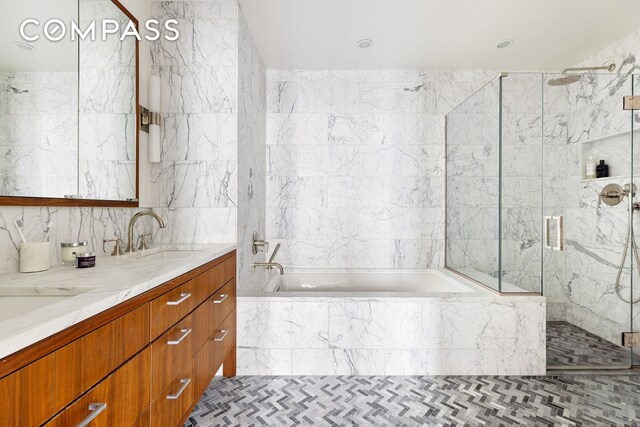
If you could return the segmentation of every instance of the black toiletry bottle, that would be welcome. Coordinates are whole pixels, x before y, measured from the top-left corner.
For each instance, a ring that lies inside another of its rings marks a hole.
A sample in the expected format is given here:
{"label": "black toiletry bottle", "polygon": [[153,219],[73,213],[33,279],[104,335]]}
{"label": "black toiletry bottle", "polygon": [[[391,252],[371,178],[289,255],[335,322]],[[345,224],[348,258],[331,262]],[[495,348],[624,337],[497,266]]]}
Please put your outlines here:
{"label": "black toiletry bottle", "polygon": [[609,169],[608,165],[606,165],[604,160],[600,160],[598,165],[596,167],[596,178],[604,178],[609,176]]}

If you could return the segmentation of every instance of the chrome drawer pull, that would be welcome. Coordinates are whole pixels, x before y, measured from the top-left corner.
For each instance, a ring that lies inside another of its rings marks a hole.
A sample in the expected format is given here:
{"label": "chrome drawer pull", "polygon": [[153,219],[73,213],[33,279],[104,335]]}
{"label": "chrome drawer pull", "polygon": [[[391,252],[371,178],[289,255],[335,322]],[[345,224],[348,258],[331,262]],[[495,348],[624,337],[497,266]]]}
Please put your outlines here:
{"label": "chrome drawer pull", "polygon": [[179,381],[183,384],[178,391],[174,394],[170,394],[166,396],[166,399],[171,400],[177,400],[187,387],[191,381],[192,380],[188,378],[184,378]]}
{"label": "chrome drawer pull", "polygon": [[221,330],[219,335],[215,336],[214,339],[215,342],[222,342],[228,334],[229,332],[229,330]]}
{"label": "chrome drawer pull", "polygon": [[187,299],[191,297],[192,294],[190,293],[182,293],[180,294],[181,298],[179,300],[175,301],[168,301],[166,304],[170,306],[176,306],[187,300]]}
{"label": "chrome drawer pull", "polygon": [[85,427],[89,425],[95,418],[107,408],[107,403],[91,403],[88,408],[91,413],[75,427]]}
{"label": "chrome drawer pull", "polygon": [[170,345],[177,345],[185,339],[192,331],[192,329],[181,329],[182,334],[179,339],[175,340],[171,340],[167,341],[167,344]]}
{"label": "chrome drawer pull", "polygon": [[221,294],[219,299],[217,299],[213,300],[213,303],[216,304],[220,304],[225,301],[228,297],[228,294]]}

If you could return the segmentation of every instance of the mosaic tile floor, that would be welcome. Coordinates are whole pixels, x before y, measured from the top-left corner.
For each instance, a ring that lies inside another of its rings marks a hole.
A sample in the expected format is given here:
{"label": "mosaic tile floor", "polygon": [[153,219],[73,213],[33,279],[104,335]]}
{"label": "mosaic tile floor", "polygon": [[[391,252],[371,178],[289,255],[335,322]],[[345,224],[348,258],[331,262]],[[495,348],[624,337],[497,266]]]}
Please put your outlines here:
{"label": "mosaic tile floor", "polygon": [[480,425],[503,426],[524,425],[528,426],[549,425],[577,426],[584,425],[613,426],[631,426],[640,424],[640,375],[613,375],[524,377],[243,377],[231,379],[215,378],[185,426],[391,426],[435,425],[439,426]]}
{"label": "mosaic tile floor", "polygon": [[563,322],[552,322],[547,324],[547,366],[551,368],[574,367],[582,367],[586,368],[594,366],[628,367],[630,363],[630,354],[629,350],[611,343],[576,326]]}

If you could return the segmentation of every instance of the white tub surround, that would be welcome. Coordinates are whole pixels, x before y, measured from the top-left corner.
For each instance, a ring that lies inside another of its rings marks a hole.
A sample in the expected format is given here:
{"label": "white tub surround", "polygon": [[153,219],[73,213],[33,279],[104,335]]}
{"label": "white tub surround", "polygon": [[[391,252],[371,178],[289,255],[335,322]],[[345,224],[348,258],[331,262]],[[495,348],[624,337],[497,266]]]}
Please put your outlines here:
{"label": "white tub surround", "polygon": [[[25,308],[21,314],[0,317],[0,358],[11,354],[149,290],[226,254],[236,249],[235,244],[216,244],[212,245],[165,246],[126,256],[99,259],[96,268],[80,269],[69,267],[58,267],[42,273],[22,274],[17,273],[0,276],[0,305],[14,300]],[[159,253],[173,251],[164,256]],[[67,298],[61,298],[65,295],[74,295]],[[39,298],[50,299],[45,301]]]}
{"label": "white tub surround", "polygon": [[[365,296],[357,291],[337,292],[273,292],[238,298],[238,374],[243,375],[541,375],[546,372],[545,317],[545,298],[537,296],[501,296],[459,280],[451,292],[444,292],[435,285],[418,293],[407,288],[400,292],[371,291]],[[416,273],[396,272],[401,284],[403,274],[415,277]],[[429,277],[429,270],[420,271],[423,279]],[[293,282],[301,276],[292,274]],[[288,280],[285,274],[283,284]]]}

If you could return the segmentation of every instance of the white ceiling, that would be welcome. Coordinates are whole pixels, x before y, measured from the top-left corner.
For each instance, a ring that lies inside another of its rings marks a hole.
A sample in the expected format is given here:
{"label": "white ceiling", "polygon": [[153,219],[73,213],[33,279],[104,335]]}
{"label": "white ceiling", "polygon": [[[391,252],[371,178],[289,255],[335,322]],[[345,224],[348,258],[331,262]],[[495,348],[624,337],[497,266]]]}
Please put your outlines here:
{"label": "white ceiling", "polygon": [[[448,69],[559,69],[576,64],[606,46],[640,27],[640,1],[636,0],[240,0],[243,11],[267,68],[374,69]],[[375,43],[369,50],[357,49],[356,42],[368,37]],[[514,39],[513,46],[498,50],[495,44],[506,39]]]}

